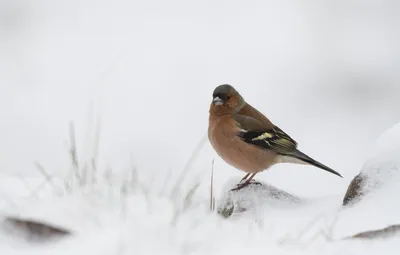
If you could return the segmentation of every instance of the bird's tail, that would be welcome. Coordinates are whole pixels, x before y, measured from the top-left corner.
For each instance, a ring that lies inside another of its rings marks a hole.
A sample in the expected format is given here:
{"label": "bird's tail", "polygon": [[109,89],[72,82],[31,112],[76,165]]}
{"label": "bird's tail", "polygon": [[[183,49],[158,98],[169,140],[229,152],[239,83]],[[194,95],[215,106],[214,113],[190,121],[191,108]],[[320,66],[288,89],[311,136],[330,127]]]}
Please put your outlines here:
{"label": "bird's tail", "polygon": [[343,178],[340,173],[337,172],[321,163],[313,159],[307,155],[302,152],[298,150],[297,150],[289,155],[285,156],[286,160],[285,158],[284,162],[300,163],[312,165],[319,168],[324,170],[341,177]]}

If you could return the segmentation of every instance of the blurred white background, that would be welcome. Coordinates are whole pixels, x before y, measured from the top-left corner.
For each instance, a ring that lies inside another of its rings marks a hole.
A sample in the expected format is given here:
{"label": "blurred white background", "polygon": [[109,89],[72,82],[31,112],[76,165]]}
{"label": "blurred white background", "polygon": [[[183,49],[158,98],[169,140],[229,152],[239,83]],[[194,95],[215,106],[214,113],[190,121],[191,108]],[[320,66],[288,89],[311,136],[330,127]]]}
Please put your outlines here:
{"label": "blurred white background", "polygon": [[[400,2],[395,0],[255,1],[194,1],[172,0],[135,1],[75,0],[66,1],[44,0],[0,0],[0,168],[3,173],[17,173],[29,176],[38,174],[33,163],[36,159],[50,172],[64,171],[69,168],[68,149],[68,121],[75,120],[79,153],[84,156],[91,150],[87,132],[94,115],[98,114],[101,118],[100,156],[102,164],[117,169],[126,169],[131,164],[144,171],[163,174],[169,169],[179,172],[207,130],[208,109],[213,89],[219,84],[228,83],[234,85],[250,104],[258,108],[299,142],[300,149],[343,174],[344,180],[313,167],[286,165],[277,166],[257,178],[299,194],[317,196],[345,192],[347,185],[368,157],[379,134],[400,120]],[[208,171],[215,153],[207,142],[193,168],[195,172]],[[223,183],[228,176],[243,175],[217,158],[215,167],[217,183]]]}

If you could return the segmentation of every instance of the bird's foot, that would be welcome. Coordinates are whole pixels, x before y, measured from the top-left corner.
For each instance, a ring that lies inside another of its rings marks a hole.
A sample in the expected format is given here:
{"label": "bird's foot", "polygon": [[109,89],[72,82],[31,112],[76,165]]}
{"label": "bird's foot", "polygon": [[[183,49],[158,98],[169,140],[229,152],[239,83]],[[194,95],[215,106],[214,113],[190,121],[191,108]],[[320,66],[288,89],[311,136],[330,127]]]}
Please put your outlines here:
{"label": "bird's foot", "polygon": [[242,180],[239,184],[237,184],[235,188],[231,189],[231,191],[237,191],[247,186],[252,185],[262,185],[261,183],[256,181],[248,182],[244,182],[243,184]]}
{"label": "bird's foot", "polygon": [[237,184],[235,188],[234,188],[229,191],[237,191],[249,185],[249,183],[241,183]]}
{"label": "bird's foot", "polygon": [[261,183],[257,181],[254,181],[248,184],[257,185],[263,186],[262,185]]}

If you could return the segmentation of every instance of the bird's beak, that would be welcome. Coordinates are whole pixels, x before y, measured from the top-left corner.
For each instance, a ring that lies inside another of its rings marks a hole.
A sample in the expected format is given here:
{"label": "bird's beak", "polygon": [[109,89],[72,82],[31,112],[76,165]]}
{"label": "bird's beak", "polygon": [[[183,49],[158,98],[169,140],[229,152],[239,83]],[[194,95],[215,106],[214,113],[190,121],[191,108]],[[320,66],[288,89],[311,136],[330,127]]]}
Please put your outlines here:
{"label": "bird's beak", "polygon": [[217,96],[217,97],[214,98],[212,102],[214,105],[222,105],[224,102],[222,99]]}

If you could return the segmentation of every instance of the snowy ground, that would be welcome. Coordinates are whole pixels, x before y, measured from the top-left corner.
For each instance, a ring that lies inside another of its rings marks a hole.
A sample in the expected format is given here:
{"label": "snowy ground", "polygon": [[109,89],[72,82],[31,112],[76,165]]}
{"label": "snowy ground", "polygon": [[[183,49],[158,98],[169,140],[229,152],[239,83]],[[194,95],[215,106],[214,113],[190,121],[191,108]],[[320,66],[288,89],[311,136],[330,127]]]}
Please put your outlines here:
{"label": "snowy ground", "polygon": [[[373,240],[343,240],[343,239],[364,231],[382,228],[392,224],[400,223],[400,205],[392,194],[399,191],[397,183],[392,184],[399,175],[400,164],[398,158],[398,135],[400,124],[386,133],[379,141],[380,146],[375,157],[366,164],[363,169],[368,172],[372,164],[375,170],[371,178],[375,177],[383,184],[368,194],[357,206],[341,209],[342,196],[338,195],[316,198],[301,198],[295,201],[272,202],[264,193],[258,191],[244,195],[243,199],[260,196],[259,204],[250,204],[251,210],[227,219],[222,218],[214,212],[210,212],[207,192],[202,192],[200,187],[193,192],[183,187],[180,191],[173,192],[168,184],[162,192],[159,185],[143,185],[139,177],[122,179],[109,174],[101,179],[69,192],[65,188],[65,183],[56,178],[48,182],[38,179],[24,179],[7,176],[1,178],[1,195],[6,198],[0,208],[4,216],[11,215],[27,219],[36,219],[69,229],[73,236],[49,242],[32,242],[18,235],[3,231],[0,240],[1,254],[179,254],[239,254],[249,252],[275,254],[397,254],[400,247],[398,237]],[[218,194],[216,204],[224,203],[222,194]],[[235,178],[227,182],[225,189],[235,182]],[[207,189],[208,180],[200,185]],[[387,156],[389,151],[396,155]],[[388,174],[386,170],[393,171]]]}

